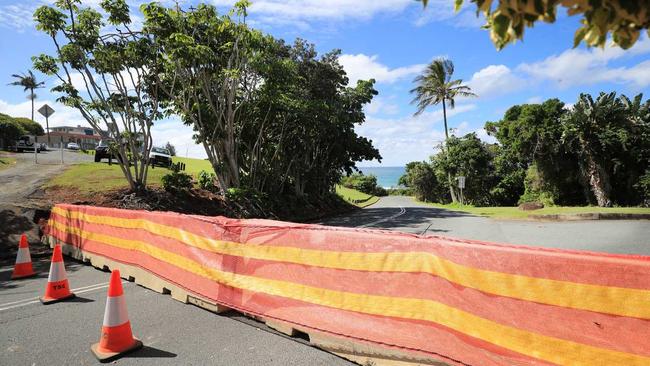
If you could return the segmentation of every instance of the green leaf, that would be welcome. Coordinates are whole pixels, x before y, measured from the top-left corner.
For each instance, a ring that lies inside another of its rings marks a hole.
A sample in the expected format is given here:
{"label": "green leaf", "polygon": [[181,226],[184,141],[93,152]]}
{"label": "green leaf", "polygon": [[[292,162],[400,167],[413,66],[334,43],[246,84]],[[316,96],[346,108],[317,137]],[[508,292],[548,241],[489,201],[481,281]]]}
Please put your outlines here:
{"label": "green leaf", "polygon": [[497,12],[492,19],[492,27],[493,31],[497,34],[500,39],[505,39],[508,29],[510,25],[511,19],[499,12]]}
{"label": "green leaf", "polygon": [[575,33],[574,38],[573,48],[576,48],[582,41],[585,37],[588,30],[589,29],[585,26],[580,27]]}
{"label": "green leaf", "polygon": [[454,11],[456,12],[460,11],[461,7],[462,7],[463,3],[464,0],[455,0],[454,7]]}

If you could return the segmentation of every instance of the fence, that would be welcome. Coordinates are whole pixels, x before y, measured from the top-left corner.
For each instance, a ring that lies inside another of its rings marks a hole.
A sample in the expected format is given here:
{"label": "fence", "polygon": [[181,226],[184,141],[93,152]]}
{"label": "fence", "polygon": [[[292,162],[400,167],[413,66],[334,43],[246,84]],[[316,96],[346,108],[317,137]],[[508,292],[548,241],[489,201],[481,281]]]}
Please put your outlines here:
{"label": "fence", "polygon": [[459,365],[650,365],[650,257],[542,249],[373,230],[338,228],[263,220],[245,220],[57,204],[52,213],[48,228],[50,239],[64,244],[64,249],[80,258],[100,258],[125,271],[134,268],[162,280],[167,288],[180,289],[203,301],[226,307],[309,334],[314,341],[320,334],[331,338],[326,348],[344,353],[356,361],[359,352],[378,358]]}

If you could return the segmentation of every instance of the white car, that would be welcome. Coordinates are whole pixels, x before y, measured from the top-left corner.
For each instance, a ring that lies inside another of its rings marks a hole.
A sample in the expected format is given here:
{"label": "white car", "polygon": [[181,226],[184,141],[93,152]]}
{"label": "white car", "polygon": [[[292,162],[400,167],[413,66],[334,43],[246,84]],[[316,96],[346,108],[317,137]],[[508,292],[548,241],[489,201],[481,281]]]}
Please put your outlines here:
{"label": "white car", "polygon": [[172,158],[170,152],[166,149],[157,147],[153,147],[150,152],[149,157],[150,164],[153,166],[157,165],[165,167],[170,168],[172,164]]}
{"label": "white car", "polygon": [[72,150],[79,150],[80,148],[78,144],[74,142],[71,142],[67,144],[67,149]]}

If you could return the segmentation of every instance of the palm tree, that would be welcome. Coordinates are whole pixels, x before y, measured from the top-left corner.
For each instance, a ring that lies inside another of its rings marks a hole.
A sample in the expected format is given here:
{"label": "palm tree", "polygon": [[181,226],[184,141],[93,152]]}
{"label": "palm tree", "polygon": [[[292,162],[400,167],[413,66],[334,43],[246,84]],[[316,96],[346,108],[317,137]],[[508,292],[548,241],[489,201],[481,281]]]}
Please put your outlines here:
{"label": "palm tree", "polygon": [[[11,83],[8,85],[18,86],[22,86],[24,89],[24,91],[31,91],[28,97],[31,101],[31,120],[34,121],[34,101],[36,97],[34,90],[39,88],[43,88],[45,83],[37,81],[35,76],[30,69],[27,73],[22,75],[16,74],[11,75],[18,80]],[[48,133],[49,135],[49,126],[47,126]]]}
{"label": "palm tree", "polygon": [[[449,131],[447,123],[447,103],[452,110],[455,106],[455,97],[469,97],[476,96],[468,86],[462,84],[462,79],[452,80],[454,70],[454,66],[451,60],[443,58],[438,58],[428,65],[422,74],[416,77],[414,82],[418,85],[409,92],[416,95],[411,103],[416,104],[418,108],[414,115],[418,115],[424,112],[427,107],[437,105],[442,103],[445,134],[445,147],[449,136]],[[453,203],[457,201],[456,196],[450,173],[448,176],[448,183]]]}
{"label": "palm tree", "polygon": [[633,103],[625,95],[617,98],[615,92],[607,93],[602,93],[594,100],[590,94],[581,94],[572,109],[563,120],[563,129],[562,142],[568,146],[572,146],[581,158],[579,162],[580,168],[596,199],[598,206],[603,207],[608,207],[612,206],[611,193],[611,174],[615,169],[616,159],[606,158],[608,156],[612,156],[612,152],[629,150],[629,142],[633,140],[629,132],[634,130],[634,113],[642,108],[640,96]]}

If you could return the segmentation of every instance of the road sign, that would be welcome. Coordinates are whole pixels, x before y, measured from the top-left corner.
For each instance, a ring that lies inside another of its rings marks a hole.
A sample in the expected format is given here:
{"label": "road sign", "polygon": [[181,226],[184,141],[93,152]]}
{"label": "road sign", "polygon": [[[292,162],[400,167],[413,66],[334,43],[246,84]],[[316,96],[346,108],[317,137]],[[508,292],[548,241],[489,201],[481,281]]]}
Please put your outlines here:
{"label": "road sign", "polygon": [[49,105],[45,104],[45,105],[38,109],[38,112],[45,117],[48,118],[55,112]]}
{"label": "road sign", "polygon": [[40,108],[38,110],[39,113],[43,115],[46,119],[46,126],[48,145],[50,145],[50,139],[49,120],[49,116],[50,116],[55,112],[49,105],[45,104]]}
{"label": "road sign", "polygon": [[464,176],[459,176],[458,178],[457,176],[458,184],[458,188],[463,189],[465,188],[465,183],[466,177]]}

